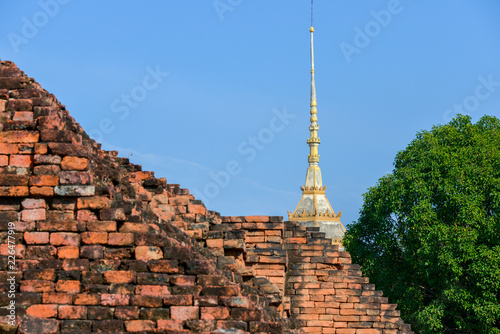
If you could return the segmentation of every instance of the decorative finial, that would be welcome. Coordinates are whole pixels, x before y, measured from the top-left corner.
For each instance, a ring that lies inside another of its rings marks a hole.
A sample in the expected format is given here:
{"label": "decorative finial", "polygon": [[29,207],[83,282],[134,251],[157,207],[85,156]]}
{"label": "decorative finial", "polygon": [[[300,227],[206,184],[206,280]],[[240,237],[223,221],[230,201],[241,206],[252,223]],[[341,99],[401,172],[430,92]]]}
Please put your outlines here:
{"label": "decorative finial", "polygon": [[310,137],[307,141],[310,147],[310,153],[308,157],[308,161],[310,166],[314,165],[317,166],[319,162],[318,145],[320,144],[320,140],[318,136],[319,125],[317,123],[317,111],[316,90],[315,86],[314,55],[313,35],[314,29],[312,25],[309,30],[311,34],[311,85],[310,116],[311,114],[310,121],[311,123],[309,128],[310,132]]}

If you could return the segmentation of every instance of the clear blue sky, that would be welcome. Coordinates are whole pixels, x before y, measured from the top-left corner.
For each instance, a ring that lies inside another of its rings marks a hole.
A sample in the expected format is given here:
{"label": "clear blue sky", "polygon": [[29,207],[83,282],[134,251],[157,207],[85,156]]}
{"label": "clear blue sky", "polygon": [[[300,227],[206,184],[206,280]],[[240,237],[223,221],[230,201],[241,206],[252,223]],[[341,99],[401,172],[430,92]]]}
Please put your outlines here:
{"label": "clear blue sky", "polygon": [[[110,1],[43,0],[39,1],[4,1],[0,14],[0,56],[2,60],[11,60],[61,101],[87,132],[100,141],[105,149],[113,149],[171,183],[178,183],[206,201],[207,207],[224,215],[286,215],[286,210],[293,210],[299,201],[307,167],[309,107],[309,46],[310,2],[306,0]],[[409,144],[417,132],[448,121],[460,107],[476,121],[484,113],[500,117],[500,2],[496,0],[368,0],[316,0],[314,13],[317,91],[320,132],[320,164],[329,199],[335,211],[342,210],[345,225],[357,220],[363,193],[385,174],[391,172],[395,155]]]}

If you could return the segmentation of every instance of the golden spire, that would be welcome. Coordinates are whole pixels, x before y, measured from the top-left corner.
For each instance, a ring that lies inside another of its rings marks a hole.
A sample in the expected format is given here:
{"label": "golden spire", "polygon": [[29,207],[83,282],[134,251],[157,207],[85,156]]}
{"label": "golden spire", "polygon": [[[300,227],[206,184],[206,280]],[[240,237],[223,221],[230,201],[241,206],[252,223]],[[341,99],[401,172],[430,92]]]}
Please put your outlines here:
{"label": "golden spire", "polygon": [[314,29],[312,25],[309,30],[311,35],[311,45],[310,49],[311,55],[311,89],[310,112],[310,121],[311,123],[309,127],[310,133],[310,138],[306,141],[309,145],[310,149],[310,153],[308,157],[308,161],[310,166],[318,166],[319,160],[318,147],[320,143],[318,136],[319,125],[317,123],[317,108],[316,93],[315,82],[314,59],[314,52],[313,37]]}
{"label": "golden spire", "polygon": [[296,221],[305,226],[312,226],[319,227],[321,232],[324,232],[326,237],[332,239],[332,244],[338,244],[343,250],[342,241],[345,232],[345,228],[340,221],[341,216],[341,212],[335,213],[325,194],[326,186],[323,186],[321,172],[319,165],[319,158],[318,147],[320,143],[318,136],[319,124],[318,126],[314,60],[314,52],[313,35],[314,29],[311,16],[310,38],[311,40],[310,50],[311,54],[311,86],[310,109],[310,136],[307,142],[310,148],[308,159],[309,165],[306,175],[305,186],[301,187],[302,192],[302,196],[298,204],[293,213],[288,211],[288,217],[290,221]]}

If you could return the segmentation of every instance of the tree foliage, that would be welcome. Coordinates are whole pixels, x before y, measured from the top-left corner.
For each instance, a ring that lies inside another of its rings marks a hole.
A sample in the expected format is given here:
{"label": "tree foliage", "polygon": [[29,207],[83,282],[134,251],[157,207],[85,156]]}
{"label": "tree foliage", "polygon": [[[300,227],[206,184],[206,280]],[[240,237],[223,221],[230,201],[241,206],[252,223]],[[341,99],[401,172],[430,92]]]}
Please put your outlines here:
{"label": "tree foliage", "polygon": [[396,156],[392,173],[384,176],[364,194],[364,202],[358,222],[350,225],[344,239],[344,244],[356,262],[361,264],[364,272],[392,301],[398,303],[403,317],[419,333],[500,333],[500,120],[486,115],[473,125],[470,117],[459,115],[448,124],[433,127],[431,131],[420,131],[411,144]]}

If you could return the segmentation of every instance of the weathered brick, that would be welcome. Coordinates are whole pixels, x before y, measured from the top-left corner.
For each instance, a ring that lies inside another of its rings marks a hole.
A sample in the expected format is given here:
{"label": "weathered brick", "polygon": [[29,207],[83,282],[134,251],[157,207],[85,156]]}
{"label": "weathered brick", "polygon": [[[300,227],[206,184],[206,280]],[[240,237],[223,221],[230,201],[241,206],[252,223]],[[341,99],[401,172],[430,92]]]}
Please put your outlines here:
{"label": "weathered brick", "polygon": [[122,208],[109,208],[107,209],[101,209],[100,212],[100,219],[103,220],[111,220],[122,221],[126,220],[126,217],[124,212]]}
{"label": "weathered brick", "polygon": [[156,324],[154,321],[148,320],[128,320],[130,321],[125,321],[125,328],[127,332],[152,331],[153,333],[156,329]]}
{"label": "weathered brick", "polygon": [[56,165],[54,166],[60,165],[61,161],[61,157],[56,155],[42,154],[35,154],[34,157],[34,163],[37,165]]}
{"label": "weathered brick", "polygon": [[199,319],[199,307],[197,306],[172,306],[170,307],[171,319],[175,320],[182,321],[193,319]]}
{"label": "weathered brick", "polygon": [[4,174],[0,174],[0,185],[3,186],[27,186],[29,181],[29,177],[25,175],[20,175]]}
{"label": "weathered brick", "polygon": [[205,320],[223,320],[229,318],[230,314],[229,308],[225,307],[201,307],[200,312],[200,319]]}
{"label": "weathered brick", "polygon": [[157,320],[157,330],[160,332],[170,332],[182,331],[183,329],[182,321],[178,320],[168,319]]}
{"label": "weathered brick", "polygon": [[161,307],[163,303],[162,302],[162,298],[157,296],[141,295],[132,295],[130,301],[131,305],[135,306],[146,307]]}
{"label": "weathered brick", "polygon": [[29,168],[33,166],[33,156],[29,155],[11,155],[9,160],[9,164],[10,166],[19,167],[25,167]]}
{"label": "weathered brick", "polygon": [[77,246],[61,246],[63,247],[58,247],[57,252],[57,256],[62,259],[77,259],[79,256],[79,247]]}
{"label": "weathered brick", "polygon": [[80,235],[76,233],[60,232],[55,232],[50,234],[50,242],[52,245],[59,246],[63,245],[68,246],[79,246],[80,244]]}
{"label": "weathered brick", "polygon": [[39,132],[37,131],[4,131],[0,132],[0,143],[34,143],[38,142],[39,138]]}
{"label": "weathered brick", "polygon": [[72,304],[73,302],[73,294],[63,293],[45,292],[47,293],[43,293],[42,298],[42,302],[45,304]]}
{"label": "weathered brick", "polygon": [[26,310],[26,314],[30,316],[42,318],[52,318],[57,317],[57,312],[58,307],[57,305],[49,304],[45,304],[43,305],[33,305],[27,308]]}
{"label": "weathered brick", "polygon": [[92,179],[91,175],[87,172],[77,171],[61,171],[59,174],[59,181],[61,185],[87,185],[92,184]]}
{"label": "weathered brick", "polygon": [[29,195],[32,196],[46,197],[50,197],[54,195],[54,188],[52,187],[43,187],[33,186],[29,188]]}
{"label": "weathered brick", "polygon": [[47,232],[25,232],[24,235],[24,239],[27,244],[47,244],[49,241],[49,233]]}
{"label": "weathered brick", "polygon": [[111,201],[108,197],[102,196],[93,196],[91,197],[78,198],[77,201],[77,208],[80,209],[100,209],[109,208],[110,206]]}
{"label": "weathered brick", "polygon": [[163,258],[163,254],[162,250],[158,247],[154,246],[136,246],[135,249],[135,257],[136,259],[145,261],[162,259]]}
{"label": "weathered brick", "polygon": [[[193,296],[191,295],[169,295],[163,297],[163,304],[166,306],[189,306],[193,305]],[[214,303],[217,304],[217,301]]]}
{"label": "weathered brick", "polygon": [[38,199],[28,198],[24,200],[23,200],[21,204],[24,209],[32,209],[45,208],[46,204],[44,199]]}
{"label": "weathered brick", "polygon": [[170,295],[169,287],[167,286],[155,285],[137,285],[135,289],[135,294],[137,295],[152,296],[156,296],[163,297],[169,295]]}
{"label": "weathered brick", "polygon": [[133,246],[134,244],[134,235],[131,233],[109,233],[108,238],[108,245],[119,246]]}
{"label": "weathered brick", "polygon": [[82,231],[85,227],[85,225],[73,220],[67,221],[56,221],[52,220],[50,221],[43,221],[37,222],[37,230],[42,231],[59,232],[57,231],[66,232],[64,231],[71,232],[75,232]]}
{"label": "weathered brick", "polygon": [[66,156],[62,159],[61,164],[61,169],[64,170],[69,170],[82,171],[87,169],[88,165],[88,160],[87,158],[83,158],[72,156]]}
{"label": "weathered brick", "polygon": [[135,283],[136,277],[136,273],[132,271],[108,271],[104,272],[104,278],[107,283],[114,284],[119,283],[117,284],[126,283]]}
{"label": "weathered brick", "polygon": [[59,292],[67,293],[71,294],[75,294],[80,292],[80,281],[72,280],[61,280],[57,282],[56,287],[56,291]]}
{"label": "weathered brick", "polygon": [[119,294],[101,294],[101,305],[106,306],[124,306],[129,305],[130,300],[130,296],[129,295]]}
{"label": "weathered brick", "polygon": [[7,166],[9,165],[9,157],[6,155],[0,155],[0,167]]}
{"label": "weathered brick", "polygon": [[80,247],[80,255],[82,258],[93,259],[99,259],[103,258],[104,254],[104,251],[103,246],[99,245],[85,245]]}
{"label": "weathered brick", "polygon": [[155,261],[151,261],[147,264],[152,272],[167,273],[179,273],[178,262],[177,260],[153,260]]}
{"label": "weathered brick", "polygon": [[25,221],[34,221],[45,220],[46,218],[46,210],[44,209],[33,209],[29,210],[23,210],[21,213],[21,219]]}
{"label": "weathered brick", "polygon": [[93,196],[95,193],[95,187],[91,185],[59,185],[54,187],[54,192],[56,195],[63,196]]}
{"label": "weathered brick", "polygon": [[50,292],[54,291],[55,287],[55,283],[54,282],[38,280],[25,280],[21,282],[20,291],[23,292]]}
{"label": "weathered brick", "polygon": [[[117,230],[117,226],[116,221],[89,221],[91,222],[87,222],[86,227],[87,225],[87,230],[93,232],[113,232]],[[108,242],[111,242],[112,237],[110,233],[108,237],[109,238]],[[127,236],[132,237],[132,241],[130,245],[134,244],[133,243],[133,235],[130,234]],[[113,240],[115,237],[115,235],[113,235]],[[111,245],[115,245],[117,244],[113,244]]]}
{"label": "weathered brick", "polygon": [[82,306],[60,305],[58,311],[58,318],[61,319],[80,319],[84,320],[87,319],[87,307],[83,306]]}
{"label": "weathered brick", "polygon": [[34,175],[30,177],[29,184],[30,186],[45,187],[51,187],[55,186],[59,184],[59,176],[55,175]]}
{"label": "weathered brick", "polygon": [[30,193],[29,188],[26,186],[0,186],[0,196],[19,197],[25,197],[29,195]]}
{"label": "weathered brick", "polygon": [[[135,320],[139,319],[139,307],[135,306],[120,306],[115,308],[115,310],[114,314],[115,318],[123,320]],[[153,319],[148,319],[151,320]]]}
{"label": "weathered brick", "polygon": [[82,242],[82,243],[87,244],[106,244],[108,241],[108,233],[106,232],[85,232],[81,234]]}
{"label": "weathered brick", "polygon": [[76,294],[74,297],[74,302],[72,302],[76,305],[99,305],[100,303],[100,296],[98,295],[84,294]]}
{"label": "weathered brick", "polygon": [[[59,321],[55,319],[47,319],[31,317],[23,317],[20,322],[18,333],[21,334],[33,334],[38,333],[51,334],[55,334],[59,333]],[[0,77],[0,88],[1,86],[1,79]]]}

